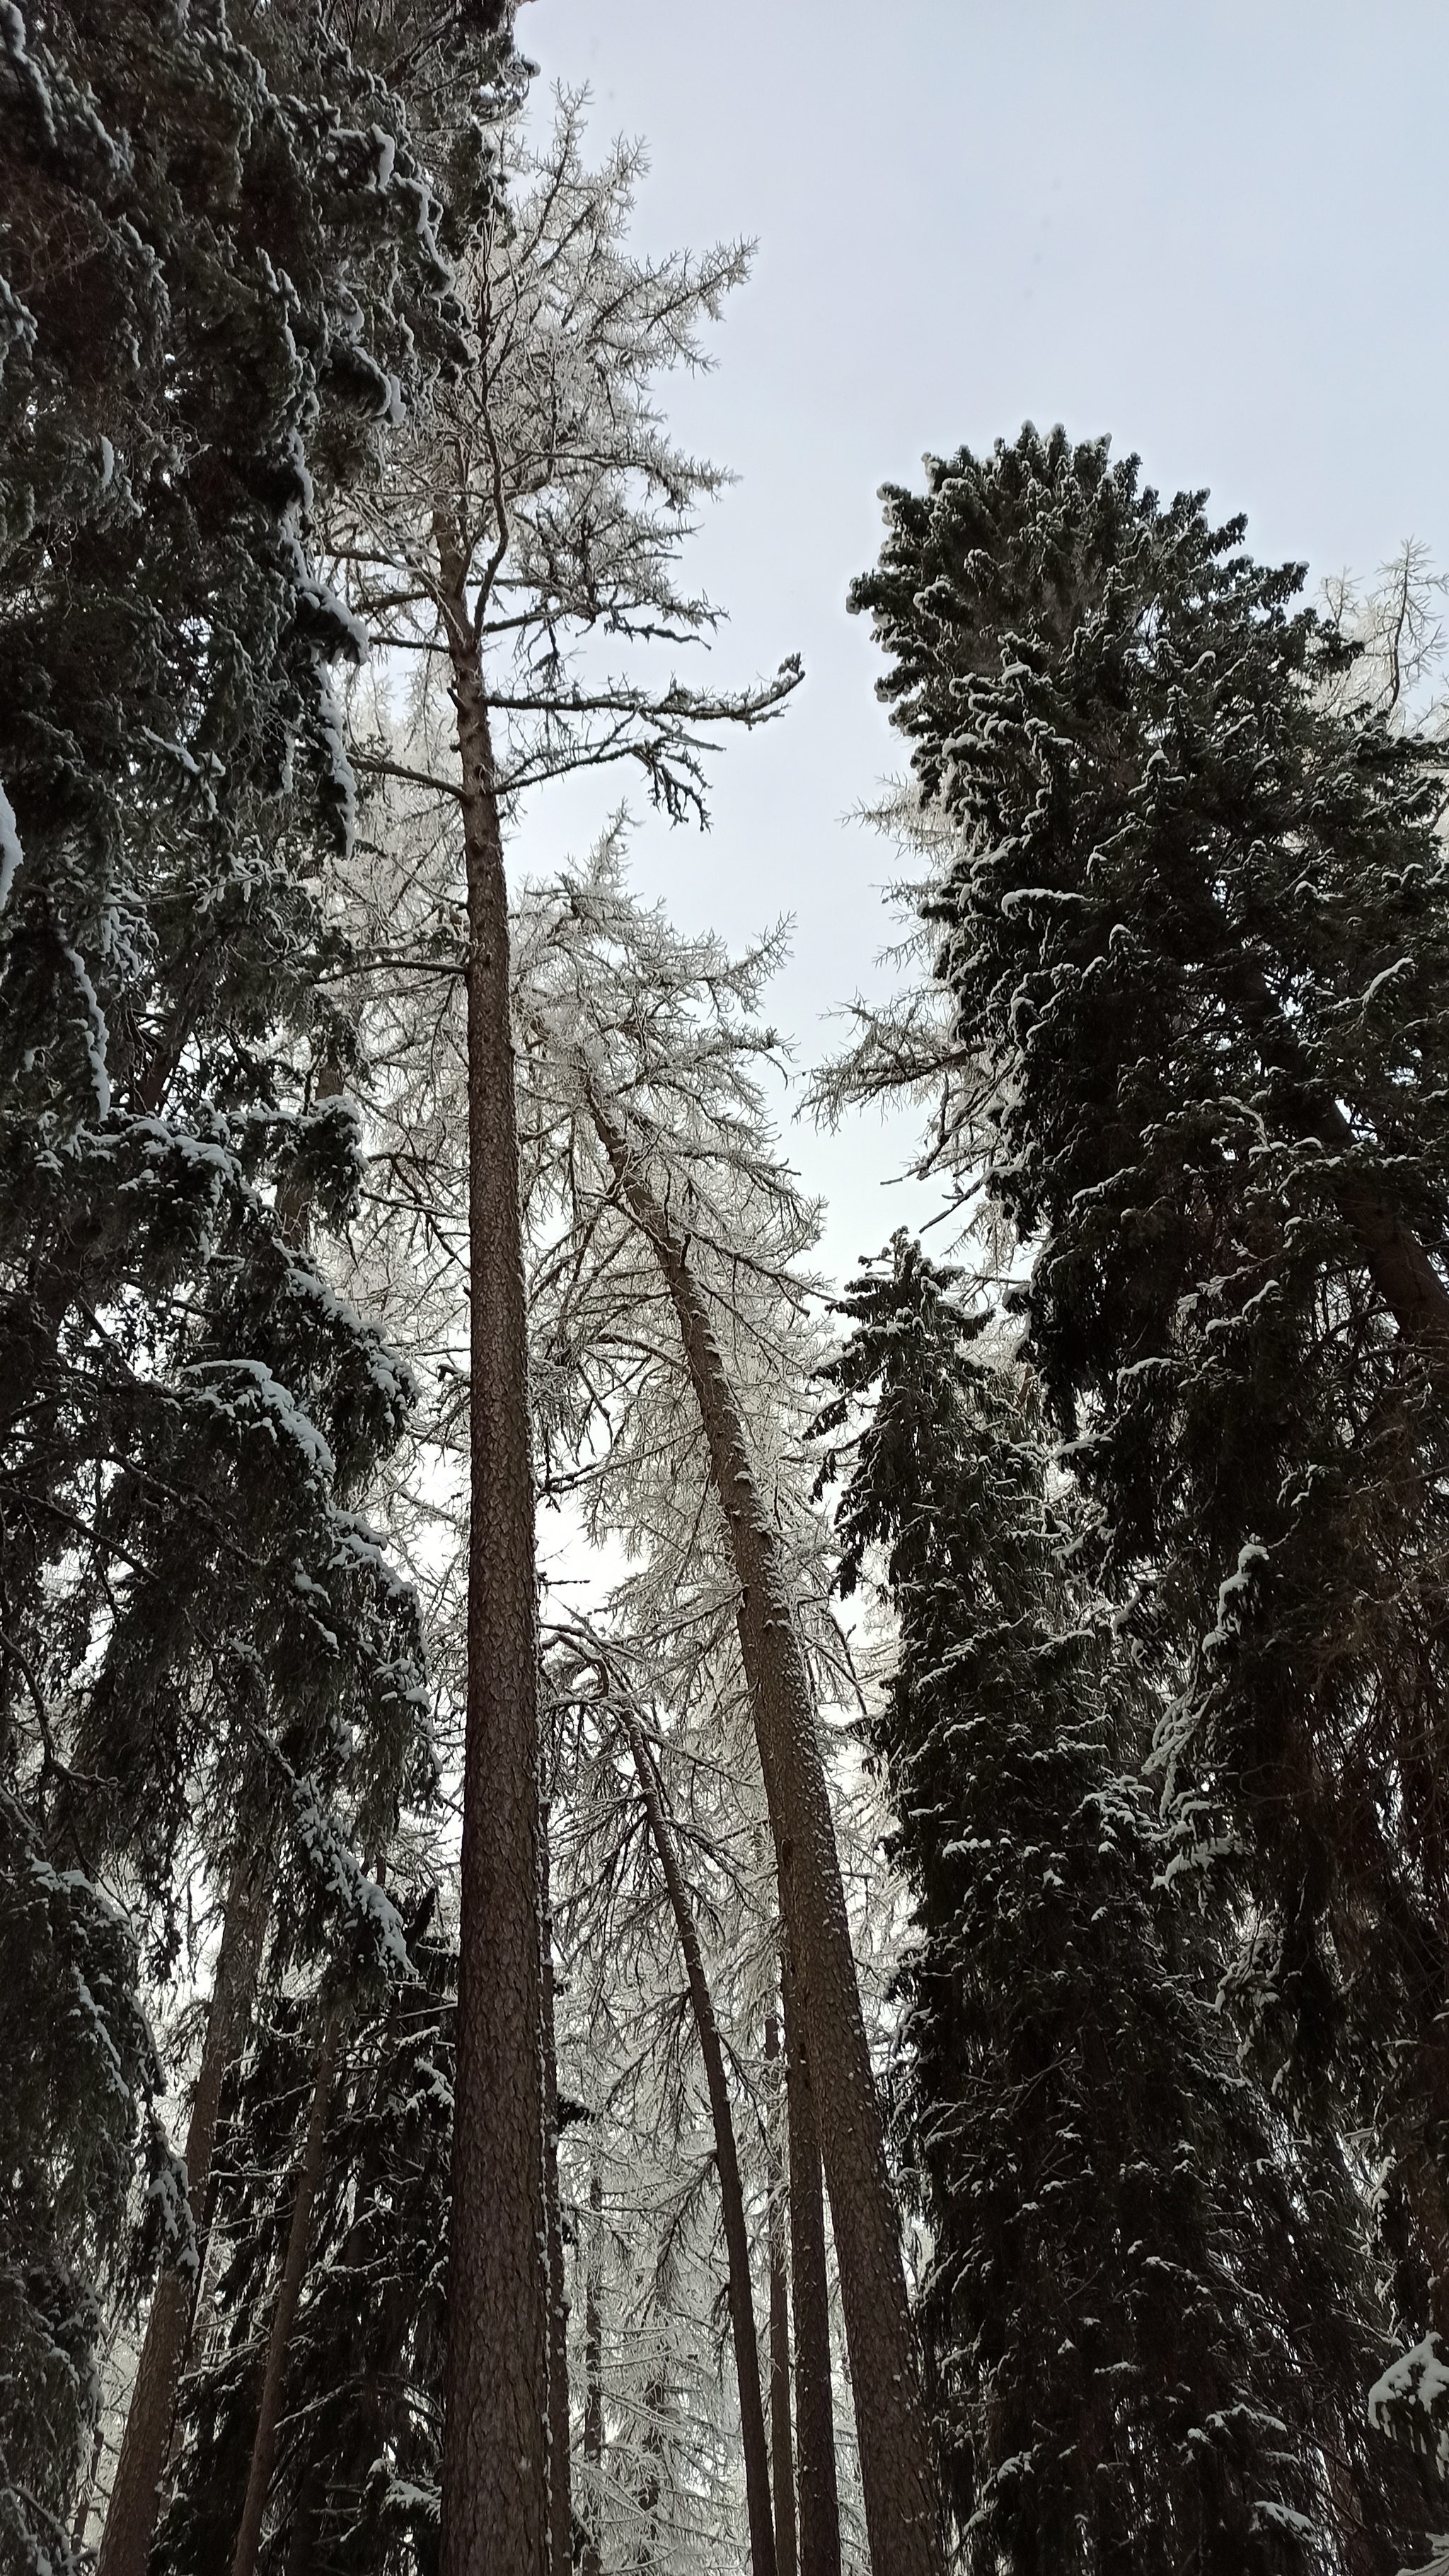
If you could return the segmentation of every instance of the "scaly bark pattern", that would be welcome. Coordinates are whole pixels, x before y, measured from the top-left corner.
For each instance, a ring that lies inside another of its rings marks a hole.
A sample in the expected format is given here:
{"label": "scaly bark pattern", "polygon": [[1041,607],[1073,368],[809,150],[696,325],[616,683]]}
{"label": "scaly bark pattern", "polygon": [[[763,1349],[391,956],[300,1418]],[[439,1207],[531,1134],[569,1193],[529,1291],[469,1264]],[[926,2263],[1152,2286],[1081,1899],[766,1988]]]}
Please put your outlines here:
{"label": "scaly bark pattern", "polygon": [[458,539],[441,517],[436,531],[457,714],[468,907],[467,947],[471,1477],[466,1726],[455,2129],[440,2576],[545,2576],[549,2557],[548,2342],[539,1863],[539,1761],[533,1483],[527,1402],[527,1351],[513,1055],[510,1030],[507,890],[487,704]]}
{"label": "scaly bark pattern", "polygon": [[793,1970],[787,1941],[781,1945],[786,2064],[791,2258],[795,2344],[795,2427],[799,2529],[799,2576],[840,2576],[841,2557],[824,2213],[819,2134]]}

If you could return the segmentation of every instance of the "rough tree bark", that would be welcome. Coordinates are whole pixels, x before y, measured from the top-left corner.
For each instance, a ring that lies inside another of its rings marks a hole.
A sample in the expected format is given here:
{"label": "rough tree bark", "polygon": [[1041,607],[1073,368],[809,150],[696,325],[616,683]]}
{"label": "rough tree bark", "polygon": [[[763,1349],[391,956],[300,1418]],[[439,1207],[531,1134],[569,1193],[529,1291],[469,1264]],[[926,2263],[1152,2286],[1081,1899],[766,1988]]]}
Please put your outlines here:
{"label": "rough tree bark", "polygon": [[308,2121],[294,2190],[283,2269],[267,2340],[247,2490],[233,2556],[232,2576],[253,2576],[275,2461],[277,2428],[287,2360],[307,2258],[313,2207],[322,2168],[326,2123],[349,2015],[345,2003],[335,1999],[326,2010],[308,2113]]}
{"label": "rough tree bark", "polygon": [[[775,2545],[778,2576],[796,2576],[796,2532],[792,2432],[786,2194],[778,2138],[785,2106],[777,2089],[771,2102],[768,2133],[770,2333],[770,2468],[775,2520]],[[778,2073],[780,2056],[779,2017],[773,2010],[765,2015],[765,2062]]]}
{"label": "rough tree bark", "polygon": [[588,1088],[585,1097],[624,1203],[654,1249],[676,1313],[740,1585],[739,1624],[780,1878],[782,1911],[795,1969],[833,2219],[853,2388],[868,2537],[875,2576],[946,2576],[941,2514],[879,2109],[859,1997],[839,1862],[809,1678],[795,1626],[776,1531],[756,1485],[738,1404],[685,1250],[611,1107]]}
{"label": "rough tree bark", "polygon": [[441,2576],[546,2576],[549,2552],[548,2339],[538,1822],[539,1755],[533,1486],[527,1401],[527,1349],[510,990],[506,879],[486,697],[459,538],[441,513],[435,528],[461,765],[460,803],[467,876],[467,1011],[471,1462],[466,1721],[455,2120],[440,2558]]}
{"label": "rough tree bark", "polygon": [[787,1941],[782,1941],[782,1990],[785,2030],[791,2257],[795,2343],[795,2430],[799,2527],[799,2576],[842,2576],[824,2212],[819,2136],[798,2000]]}
{"label": "rough tree bark", "polygon": [[776,2576],[776,2548],[771,2506],[771,2486],[751,2281],[749,2243],[735,2134],[722,2045],[695,1924],[660,1781],[641,1727],[626,1707],[621,1714],[639,1780],[649,1826],[662,1869],[683,1957],[709,2095],[729,2271],[729,2301],[736,2367],[753,2576]]}
{"label": "rough tree bark", "polygon": [[545,2092],[545,2174],[549,2301],[549,2341],[548,2352],[550,2543],[553,2576],[566,2576],[572,2557],[572,2525],[568,2359],[568,2304],[559,2177],[559,2117],[548,1829],[546,1811],[540,1816],[541,1882],[541,1958]]}
{"label": "rough tree bark", "polygon": [[[98,2554],[97,2576],[144,2576],[159,2511],[159,2488],[167,2460],[179,2383],[189,2344],[195,2283],[167,2269],[156,2283]],[[239,2049],[248,2024],[271,1893],[272,1874],[269,1862],[249,1847],[239,1850],[232,1867],[202,2057],[191,2107],[185,2151],[189,2198],[196,2213],[206,2201],[224,2074]]]}

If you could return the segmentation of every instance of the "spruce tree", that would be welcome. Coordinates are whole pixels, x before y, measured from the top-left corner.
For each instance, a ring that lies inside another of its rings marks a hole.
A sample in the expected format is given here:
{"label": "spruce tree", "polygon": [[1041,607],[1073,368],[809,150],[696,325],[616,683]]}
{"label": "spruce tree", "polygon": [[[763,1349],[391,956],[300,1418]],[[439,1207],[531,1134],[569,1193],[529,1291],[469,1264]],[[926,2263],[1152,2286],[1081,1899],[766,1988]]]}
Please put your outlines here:
{"label": "spruce tree", "polygon": [[[69,2566],[74,2487],[95,2419],[102,2294],[118,2294],[126,2271],[130,2189],[147,2106],[160,2081],[152,2039],[136,1995],[138,1963],[129,1927],[79,1872],[55,1869],[23,1804],[0,1785],[0,1978],[3,1982],[8,2075],[0,2105],[0,2334],[0,2564],[30,2576]],[[176,2200],[174,2171],[164,2159],[155,2167],[157,2217],[179,2222],[165,2251],[194,2269],[196,2245]]]}
{"label": "spruce tree", "polygon": [[[456,1950],[434,1927],[435,1890],[404,1909],[408,1968],[357,2008],[334,2074],[312,2215],[308,2263],[289,2344],[260,2565],[288,2576],[409,2576],[437,2565]],[[218,2208],[199,2356],[188,2378],[170,2503],[157,2537],[158,2576],[193,2576],[231,2563],[252,2457],[262,2351],[287,2238],[291,2190],[316,2075],[319,2011],[316,1993],[280,1976],[264,1999],[257,2041],[236,2081],[217,2179]]]}
{"label": "spruce tree", "polygon": [[[362,642],[311,555],[315,495],[375,471],[380,440],[456,346],[431,198],[396,96],[339,38],[331,10],[99,7],[8,7],[0,30],[0,1023],[0,1742],[20,1840],[80,1885],[103,1871],[133,1906],[151,1975],[169,1970],[178,1940],[178,1874],[199,1864],[219,1876],[294,1826],[325,1874],[359,1884],[325,1809],[335,1789],[370,1836],[421,1776],[416,1611],[352,1509],[409,1402],[408,1373],[326,1280],[306,1236],[343,1222],[359,1178],[350,1036],[317,992],[336,951],[317,898],[324,851],[352,822],[331,674]],[[475,66],[506,51],[482,12],[454,34]],[[114,2116],[101,2101],[74,2106],[78,2131]]]}
{"label": "spruce tree", "polygon": [[[942,1076],[948,1153],[1031,1256],[1011,1295],[1075,1473],[1098,1503],[1102,1568],[1176,1676],[1157,1754],[1188,1852],[1240,1847],[1245,1940],[1238,1980],[1316,2124],[1370,2127],[1385,2165],[1381,2206],[1404,2330],[1449,2325],[1444,2136],[1449,1899],[1442,1789],[1448,1752],[1442,1636],[1449,1159],[1442,1110],[1449,1044],[1449,879],[1441,836],[1442,747],[1405,709],[1402,660],[1390,652],[1387,687],[1366,688],[1347,624],[1300,602],[1302,566],[1262,569],[1191,492],[1165,506],[1105,445],[1025,430],[1013,444],[930,464],[925,495],[890,489],[881,564],[853,589],[891,659],[881,690],[908,739],[933,860],[920,899],[950,1026],[899,1068]],[[860,1081],[889,1082],[889,1035],[857,1064]]]}
{"label": "spruce tree", "polygon": [[860,1418],[839,1515],[844,1592],[879,1565],[898,1625],[898,1654],[874,1740],[897,1821],[895,1849],[913,1894],[916,1941],[904,1960],[900,2143],[934,2247],[922,2305],[952,2506],[968,2565],[1032,2576],[1063,2569],[1240,2571],[1358,2561],[1360,2522],[1376,2535],[1366,2563],[1393,2570],[1422,2533],[1412,2483],[1387,2442],[1365,2434],[1360,2373],[1366,2291],[1340,2214],[1282,2159],[1276,2123],[1213,2003],[1213,1954],[1156,1889],[1164,1840],[1136,1762],[1144,1736],[1142,1683],[1080,1573],[1081,1514],[1065,1487],[1053,1495],[1029,1380],[986,1361],[952,1273],[897,1236],[890,1261],[858,1278],[842,1302],[851,1337],[825,1374],[838,1390],[819,1427],[838,1435]]}

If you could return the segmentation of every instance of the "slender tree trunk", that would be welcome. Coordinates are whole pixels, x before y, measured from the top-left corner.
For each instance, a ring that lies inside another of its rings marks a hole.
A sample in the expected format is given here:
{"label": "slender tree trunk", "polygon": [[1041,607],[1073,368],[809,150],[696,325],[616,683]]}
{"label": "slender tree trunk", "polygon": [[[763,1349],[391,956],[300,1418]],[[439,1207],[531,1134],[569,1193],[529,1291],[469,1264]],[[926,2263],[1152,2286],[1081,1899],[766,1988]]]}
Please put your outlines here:
{"label": "slender tree trunk", "polygon": [[546,1811],[541,1818],[540,1844],[542,1869],[541,1954],[545,2088],[545,2180],[549,2277],[549,2348],[548,2353],[550,2537],[552,2576],[566,2576],[572,2558],[572,2520],[570,2466],[571,2429],[568,2372],[568,2299],[563,2243],[559,2171],[559,2125],[549,1848]]}
{"label": "slender tree trunk", "polygon": [[662,2497],[662,2478],[658,2464],[663,2452],[663,2421],[669,2400],[667,2355],[654,2378],[645,2385],[644,2404],[649,2420],[640,2445],[647,2463],[640,2483],[638,2499],[641,2527],[641,2536],[635,2562],[638,2569],[651,2571],[651,2576],[663,2576],[660,2546],[659,2509]]}
{"label": "slender tree trunk", "polygon": [[944,2550],[936,2481],[883,2134],[855,1972],[842,1880],[809,1680],[773,1524],[755,1482],[738,1406],[685,1252],[612,1111],[590,1092],[587,1101],[626,1205],[655,1250],[675,1308],[740,1585],[739,1623],[780,1876],[782,1912],[795,1966],[833,2218],[854,2394],[868,2536],[875,2576],[944,2576]]}
{"label": "slender tree trunk", "polygon": [[284,2576],[310,2576],[316,2560],[320,2496],[323,2491],[322,2465],[313,2452],[306,2461],[300,2481],[289,2534]]}
{"label": "slender tree trunk", "polygon": [[602,2322],[600,2309],[602,2213],[602,2180],[596,2162],[591,2169],[589,2198],[590,2232],[586,2260],[585,2329],[585,2400],[583,2434],[583,2455],[589,2477],[584,2516],[586,2534],[582,2556],[582,2576],[601,2576],[602,2509],[601,2504],[604,2427],[602,2368]]}
{"label": "slender tree trunk", "polygon": [[710,2100],[729,2272],[729,2299],[737,2377],[753,2576],[777,2576],[768,2453],[751,2282],[749,2243],[736,2142],[722,2046],[692,1910],[658,1774],[639,1724],[626,1708],[621,1710],[654,1843],[658,1852],[683,1957]]}
{"label": "slender tree trunk", "polygon": [[327,2010],[309,2108],[307,2127],[293,2197],[283,2270],[269,2331],[247,2490],[232,2563],[232,2576],[253,2576],[275,2461],[276,2438],[288,2353],[307,2261],[313,2207],[322,2168],[326,2123],[348,2018],[346,2005],[335,2000]]}
{"label": "slender tree trunk", "polygon": [[840,2576],[841,2561],[828,2284],[821,2161],[813,2095],[789,1944],[782,1941],[782,1988],[785,2029],[791,2254],[795,2340],[795,2427],[799,2524],[799,2576]]}
{"label": "slender tree trunk", "polygon": [[71,2532],[72,2547],[78,2551],[83,2544],[104,2446],[103,2412],[98,2411],[88,2468],[82,2480],[76,2503]]}
{"label": "slender tree trunk", "polygon": [[[791,2423],[791,2380],[789,2314],[789,2271],[786,2241],[786,2194],[778,2139],[785,2109],[777,2083],[770,2105],[768,2133],[770,2329],[770,2463],[778,2576],[796,2576],[796,2525]],[[779,2077],[780,2035],[778,2015],[773,2010],[765,2016],[765,2059]]]}
{"label": "slender tree trunk", "polygon": [[[98,2554],[97,2576],[144,2576],[159,2510],[159,2486],[165,2467],[193,2313],[195,2284],[171,2269],[160,2274],[153,2297]],[[272,1884],[270,1861],[247,1848],[239,1850],[232,1868],[202,2058],[192,2102],[186,2145],[188,2192],[194,2214],[206,2201],[224,2073],[241,2045],[249,2021]]]}
{"label": "slender tree trunk", "polygon": [[458,724],[468,905],[467,955],[471,1493],[456,2089],[440,2576],[546,2576],[549,2549],[548,2333],[538,1827],[539,1756],[533,1487],[527,1402],[527,1356],[505,873],[486,700],[457,541],[441,516],[436,528]]}

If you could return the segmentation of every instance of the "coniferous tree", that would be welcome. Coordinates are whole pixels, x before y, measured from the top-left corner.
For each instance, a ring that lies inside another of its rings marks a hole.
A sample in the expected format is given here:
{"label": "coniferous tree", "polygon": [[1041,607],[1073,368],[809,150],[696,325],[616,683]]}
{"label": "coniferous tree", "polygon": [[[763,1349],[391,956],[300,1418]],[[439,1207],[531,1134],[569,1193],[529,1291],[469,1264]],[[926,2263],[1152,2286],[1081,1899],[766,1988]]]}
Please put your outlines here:
{"label": "coniferous tree", "polygon": [[[612,838],[591,869],[521,894],[511,922],[530,1275],[532,1390],[541,1489],[612,1556],[621,1543],[639,1570],[612,1591],[600,1652],[624,1663],[647,1705],[665,1710],[670,1764],[681,1762],[691,1842],[704,1830],[700,1783],[730,1784],[709,1817],[715,1834],[766,1836],[753,1718],[743,1678],[737,1616],[739,1585],[699,1440],[697,1409],[652,1251],[618,1207],[602,1150],[580,1119],[580,1062],[605,1061],[609,1084],[650,1122],[673,1195],[688,1174],[691,1235],[759,1448],[759,1482],[780,1514],[794,1600],[825,1698],[849,1689],[831,1624],[817,1615],[828,1594],[820,1516],[800,1507],[790,1433],[809,1413],[797,1390],[816,1353],[791,1262],[811,1241],[810,1211],[772,1153],[761,1155],[754,1065],[774,1044],[753,1014],[780,941],[737,961],[712,940],[686,942],[628,898]],[[407,1346],[446,1355],[435,1394],[439,1425],[463,1428],[457,1382],[462,1093],[447,947],[426,937],[455,878],[447,828],[404,810],[374,890],[376,997],[367,1017],[371,1055],[391,1086],[375,1107],[378,1159],[365,1270],[383,1311],[406,1321]],[[629,1876],[615,1912],[590,1891],[615,1887],[629,1789],[603,1767],[598,1834],[581,1841],[574,1751],[553,1777],[554,1899],[569,1986],[582,1958],[603,1988],[590,2030],[610,2026],[643,1895]],[[816,2571],[839,2562],[819,2146],[813,2123],[791,2121],[792,2231],[818,2255],[799,2352],[814,2389],[800,2461],[813,2503],[801,2526]],[[586,2440],[578,2478],[579,2521],[606,2541],[625,2505],[596,2392],[613,2297],[599,2304],[586,2264],[573,2295]],[[755,1906],[753,2009],[729,2031],[729,2053],[757,2050],[762,2001],[778,1979],[775,1861],[764,1840],[764,1907]],[[586,2049],[581,2065],[573,1997],[563,2009],[568,2083],[603,2114]],[[848,2451],[841,2479],[847,2525],[858,2531],[859,2507]],[[790,2080],[794,2100],[801,2016],[795,2011]],[[650,1966],[672,1979],[667,1938]]]}
{"label": "coniferous tree", "polygon": [[909,739],[932,859],[921,900],[949,1025],[880,1028],[846,1079],[858,1088],[939,1075],[947,1156],[1031,1250],[1030,1273],[1009,1291],[1076,1474],[1099,1503],[1102,1566],[1176,1676],[1157,1754],[1189,1851],[1240,1843],[1246,1937],[1237,1978],[1312,2122],[1371,2129],[1384,2164],[1380,2208],[1400,2322],[1411,2340],[1446,2319],[1445,2012],[1444,1366],[1449,1179],[1442,1111],[1449,990],[1449,879],[1441,835],[1442,749],[1405,711],[1413,618],[1393,617],[1375,670],[1344,618],[1296,604],[1302,567],[1260,568],[1191,493],[1166,506],[1105,448],[1027,429],[1015,443],[933,464],[923,497],[892,489],[881,566],[854,587],[892,662],[881,688]]}
{"label": "coniferous tree", "polygon": [[581,1662],[585,1676],[595,1676],[601,1706],[611,1712],[629,1753],[655,1859],[663,1878],[686,1978],[695,2038],[705,2075],[728,2268],[726,2290],[732,2334],[752,2576],[777,2576],[774,2497],[754,2301],[748,2222],[726,2054],[675,1819],[644,1713],[635,1704],[627,1676],[616,1670],[604,1641],[578,1628],[554,1632],[554,1661],[565,1665],[554,1686],[568,1690],[571,1663]]}
{"label": "coniferous tree", "polygon": [[[91,7],[8,8],[0,29],[0,344],[0,1440],[0,1661],[7,1781],[62,1864],[118,1877],[145,1928],[153,1971],[174,1957],[178,1873],[201,1859],[223,1880],[289,1816],[320,1853],[332,1834],[316,1800],[349,1769],[346,1699],[378,1815],[391,1811],[417,1749],[416,1619],[366,1527],[346,1512],[407,1406],[407,1372],[324,1281],[294,1219],[304,1204],[323,1230],[343,1217],[358,1179],[348,1035],[316,993],[329,942],[316,899],[320,854],[351,818],[331,672],[363,639],[311,560],[314,494],[376,469],[378,440],[455,342],[429,196],[396,95],[341,42],[328,9]],[[154,2472],[144,2470],[127,2547],[144,2555]],[[476,63],[507,51],[482,12],[464,46]]]}
{"label": "coniferous tree", "polygon": [[1017,2571],[1375,2565],[1391,2571],[1423,2530],[1411,2480],[1390,2444],[1365,2432],[1359,2362],[1372,2334],[1363,2261],[1334,2270],[1335,2253],[1355,2243],[1324,2177],[1299,2173],[1214,2001],[1215,1962],[1199,1931],[1154,1889],[1166,1847],[1137,1763],[1145,1737],[1142,1685],[1080,1575],[1081,1515],[1065,1487],[1054,1500],[1028,1388],[984,1361],[950,1273],[898,1236],[890,1263],[856,1281],[842,1304],[852,1335],[826,1373],[839,1390],[820,1427],[837,1434],[867,1405],[839,1512],[847,1591],[879,1550],[900,1647],[874,1742],[888,1783],[918,1936],[904,1963],[903,2143],[934,2245],[923,2308],[954,2512],[969,2564]]}
{"label": "coniferous tree", "polygon": [[622,248],[637,156],[620,148],[600,174],[581,162],[579,101],[562,98],[554,136],[537,154],[514,135],[506,157],[526,185],[512,202],[482,200],[459,270],[468,360],[377,494],[334,517],[334,546],[367,629],[447,685],[448,717],[426,682],[412,742],[359,749],[360,764],[441,800],[456,826],[449,907],[427,924],[422,967],[461,969],[466,1054],[469,1544],[459,2009],[444,2576],[493,2566],[504,2576],[540,2576],[549,2551],[546,2104],[542,2029],[535,1535],[504,832],[519,798],[533,785],[587,767],[637,761],[671,814],[700,811],[704,728],[768,719],[796,685],[798,664],[764,686],[718,697],[586,668],[591,638],[646,645],[707,634],[715,613],[679,590],[673,567],[698,500],[719,486],[718,472],[672,449],[653,409],[654,378],[674,363],[699,363],[698,332],[745,267],[741,248],[640,263]]}
{"label": "coniferous tree", "polygon": [[[437,2566],[455,1949],[434,1927],[431,1891],[405,1917],[408,1969],[354,2013],[338,2051],[312,2208],[308,2255],[282,2376],[275,2451],[259,2565],[273,2576],[408,2576]],[[167,2576],[231,2565],[253,2457],[259,2393],[258,2350],[265,2346],[289,2228],[289,2178],[299,2161],[317,2074],[317,1999],[274,1990],[237,2088],[218,2176],[217,2245],[198,2361],[188,2377],[171,2501],[157,2537],[156,2566]]]}
{"label": "coniferous tree", "polygon": [[[101,2293],[118,2293],[125,2267],[129,2194],[143,2118],[160,2080],[151,2035],[138,2003],[135,1946],[128,1927],[80,1872],[55,1869],[24,1807],[0,1786],[0,1976],[4,1989],[9,2074],[0,2104],[0,2147],[6,2183],[0,2210],[0,2562],[30,2576],[69,2566],[74,2487],[95,2419]],[[157,2217],[172,2222],[174,2241],[163,2250],[194,2269],[196,2245],[176,2196],[174,2170],[164,2162],[156,2169]]]}
{"label": "coniferous tree", "polygon": [[[781,1914],[790,1943],[840,2267],[867,2520],[876,2554],[901,2569],[933,2567],[939,2549],[933,2476],[892,2196],[794,1562],[800,1521],[787,1502],[793,1479],[783,1444],[812,1341],[801,1312],[808,1291],[794,1264],[812,1239],[812,1213],[759,1132],[762,1108],[753,1070],[775,1041],[751,1016],[760,981],[779,940],[736,962],[715,941],[685,942],[625,898],[609,848],[591,870],[532,907],[515,1011],[528,1053],[525,1096],[544,1203],[551,1191],[564,1210],[570,1239],[552,1261],[559,1374],[580,1363],[573,1439],[587,1437],[611,1374],[637,1373],[704,1481],[697,1509],[714,1527],[777,1861]],[[629,1448],[615,1433],[595,1513],[607,1525],[611,1484],[637,1509],[659,1454],[647,1455],[636,1490]],[[615,1316],[596,1362],[586,1324],[596,1297]],[[642,1369],[631,1358],[641,1312],[653,1306]],[[680,1589],[698,1581],[687,1540]],[[660,1508],[651,1496],[643,1526],[653,1537]]]}

